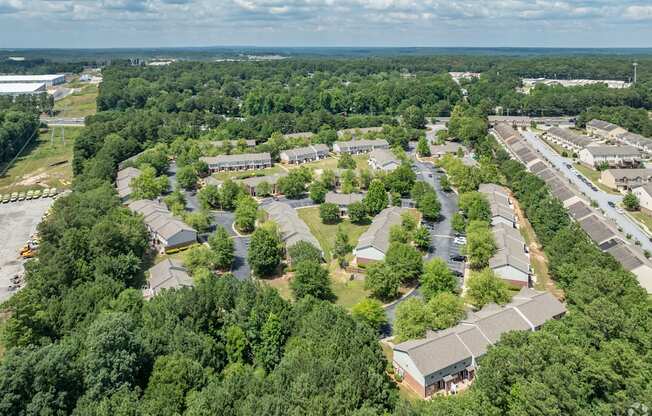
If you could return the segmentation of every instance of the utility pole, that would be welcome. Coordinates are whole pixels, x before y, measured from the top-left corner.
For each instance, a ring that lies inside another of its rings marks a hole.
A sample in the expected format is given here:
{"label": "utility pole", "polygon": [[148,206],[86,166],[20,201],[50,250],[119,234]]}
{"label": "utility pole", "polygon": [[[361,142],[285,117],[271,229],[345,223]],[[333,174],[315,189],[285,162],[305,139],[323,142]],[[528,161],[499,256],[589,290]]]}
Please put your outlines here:
{"label": "utility pole", "polygon": [[637,69],[638,63],[636,62],[633,63],[634,71],[634,78],[633,83],[636,84],[637,80]]}

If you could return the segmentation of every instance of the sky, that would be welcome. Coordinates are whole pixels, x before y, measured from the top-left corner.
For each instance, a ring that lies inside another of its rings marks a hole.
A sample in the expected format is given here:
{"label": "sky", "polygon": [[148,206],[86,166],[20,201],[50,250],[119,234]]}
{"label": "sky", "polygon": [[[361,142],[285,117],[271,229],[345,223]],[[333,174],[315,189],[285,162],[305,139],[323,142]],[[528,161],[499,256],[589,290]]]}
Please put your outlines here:
{"label": "sky", "polygon": [[228,46],[378,46],[506,47],[652,47],[652,0],[0,0],[0,48],[52,48]]}

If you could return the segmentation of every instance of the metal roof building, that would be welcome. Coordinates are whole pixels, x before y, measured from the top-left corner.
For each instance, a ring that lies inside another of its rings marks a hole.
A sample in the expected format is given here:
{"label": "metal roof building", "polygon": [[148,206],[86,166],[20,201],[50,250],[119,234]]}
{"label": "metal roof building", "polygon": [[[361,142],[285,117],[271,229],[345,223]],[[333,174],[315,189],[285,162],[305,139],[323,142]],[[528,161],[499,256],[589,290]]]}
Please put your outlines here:
{"label": "metal roof building", "polygon": [[46,93],[45,83],[0,83],[0,95],[8,95],[13,96]]}
{"label": "metal roof building", "polygon": [[65,74],[47,74],[45,75],[0,75],[0,83],[4,84],[13,83],[42,83],[47,86],[51,86],[61,84],[65,82]]}

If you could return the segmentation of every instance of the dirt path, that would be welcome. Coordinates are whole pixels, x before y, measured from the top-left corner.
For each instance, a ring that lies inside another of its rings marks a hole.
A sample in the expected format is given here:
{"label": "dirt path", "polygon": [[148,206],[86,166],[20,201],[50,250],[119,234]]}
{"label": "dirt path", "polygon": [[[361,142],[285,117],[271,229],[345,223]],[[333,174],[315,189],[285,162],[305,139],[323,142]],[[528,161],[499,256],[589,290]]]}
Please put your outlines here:
{"label": "dirt path", "polygon": [[550,292],[559,299],[563,300],[565,296],[562,290],[556,286],[554,281],[549,274],[547,257],[542,248],[532,227],[521,208],[519,203],[512,193],[512,199],[514,203],[514,209],[518,217],[519,226],[521,232],[524,236],[528,245],[530,257],[530,261],[534,270],[536,281],[534,287],[540,290],[543,289]]}

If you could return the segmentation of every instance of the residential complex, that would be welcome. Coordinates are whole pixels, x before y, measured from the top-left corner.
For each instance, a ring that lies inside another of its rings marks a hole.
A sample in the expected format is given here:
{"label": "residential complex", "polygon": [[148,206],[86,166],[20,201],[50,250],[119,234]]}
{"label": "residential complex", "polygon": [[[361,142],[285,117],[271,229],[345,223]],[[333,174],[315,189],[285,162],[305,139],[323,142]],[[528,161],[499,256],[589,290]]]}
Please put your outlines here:
{"label": "residential complex", "polygon": [[328,156],[329,152],[328,146],[324,144],[317,144],[304,147],[281,151],[280,156],[281,162],[288,164],[299,164],[322,159]]}
{"label": "residential complex", "polygon": [[652,215],[652,183],[648,183],[644,185],[633,189],[632,192],[639,200],[641,210],[642,210]]}
{"label": "residential complex", "polygon": [[648,138],[643,136],[639,134],[627,132],[620,134],[615,139],[622,144],[629,145],[638,149],[646,153],[652,153],[652,138]]}
{"label": "residential complex", "polygon": [[373,220],[372,224],[360,237],[357,245],[354,250],[354,254],[357,264],[366,264],[371,262],[384,260],[390,244],[390,229],[395,225],[400,225],[402,221],[401,215],[409,210],[407,208],[395,207],[389,207],[380,212]]}
{"label": "residential complex", "polygon": [[374,140],[362,140],[340,141],[333,143],[333,151],[336,153],[345,153],[352,154],[367,153],[373,150],[378,149],[389,149],[389,145],[387,141],[383,139],[378,139]]}
{"label": "residential complex", "polygon": [[646,184],[652,181],[652,169],[638,169],[634,168],[632,169],[608,169],[601,172],[601,183],[610,188],[618,191],[625,192]]}
{"label": "residential complex", "polygon": [[136,200],[128,205],[131,210],[143,216],[146,225],[151,237],[151,242],[159,251],[164,252],[184,248],[197,242],[197,232],[182,221],[174,217],[170,211],[161,203],[149,200]]}
{"label": "residential complex", "polygon": [[303,220],[299,217],[295,209],[283,202],[275,201],[262,206],[268,215],[269,219],[277,224],[283,241],[287,250],[300,241],[304,241],[309,243],[321,250],[321,247],[319,243]]}
{"label": "residential complex", "polygon": [[573,151],[578,152],[582,149],[594,143],[594,140],[586,136],[577,134],[571,130],[557,127],[552,127],[546,131],[545,136],[548,140],[560,145],[565,148]]}
{"label": "residential complex", "polygon": [[122,202],[126,202],[130,198],[132,193],[131,182],[134,179],[140,176],[142,173],[139,169],[132,167],[128,167],[118,171],[116,179],[116,187],[118,195]]}
{"label": "residential complex", "polygon": [[201,157],[200,160],[206,162],[211,172],[240,170],[261,169],[271,167],[273,163],[270,153],[264,152],[266,153],[249,153],[245,154],[223,155],[212,157]]}
{"label": "residential complex", "polygon": [[259,196],[260,192],[260,188],[264,182],[270,186],[270,194],[275,195],[279,193],[278,186],[278,181],[282,178],[288,175],[287,173],[277,173],[277,174],[262,176],[255,176],[240,180],[238,182],[242,183],[242,184],[251,196]]}
{"label": "residential complex", "polygon": [[464,150],[464,146],[459,143],[455,142],[448,142],[438,145],[430,145],[430,150],[431,156],[435,158],[439,158],[447,154],[456,154],[460,148],[461,149]]}
{"label": "residential complex", "polygon": [[640,165],[642,160],[642,155],[641,151],[631,146],[590,146],[579,151],[579,160],[584,164],[592,168],[597,168],[604,164],[610,167],[636,167]]}
{"label": "residential complex", "polygon": [[393,366],[396,373],[401,375],[406,384],[422,398],[427,398],[438,392],[450,392],[454,383],[464,389],[474,378],[478,367],[478,359],[484,355],[489,347],[499,341],[503,334],[510,331],[536,331],[548,320],[561,318],[566,312],[566,307],[548,292],[539,293],[527,288],[522,288],[518,294],[513,297],[510,303],[502,307],[495,304],[489,304],[476,312],[469,312],[461,323],[449,329],[428,334],[425,339],[411,340],[395,345],[393,349]]}
{"label": "residential complex", "polygon": [[481,184],[478,191],[483,194],[489,203],[492,214],[491,228],[497,252],[489,259],[489,266],[501,279],[518,286],[529,286],[531,274],[530,260],[526,243],[517,228],[517,218],[507,189],[501,186],[493,184]]}
{"label": "residential complex", "polygon": [[147,282],[147,286],[143,291],[144,297],[149,298],[158,294],[165,289],[178,289],[184,287],[190,287],[194,286],[194,282],[188,272],[180,261],[169,258],[166,258],[149,269],[147,273],[148,277]]}
{"label": "residential complex", "polygon": [[400,161],[396,157],[390,150],[386,149],[374,149],[369,155],[369,160],[368,162],[370,167],[375,170],[381,170],[386,172],[390,172],[394,170],[400,166]]}
{"label": "residential complex", "polygon": [[602,120],[594,119],[586,124],[587,133],[594,137],[599,138],[605,140],[615,140],[618,135],[628,132],[623,128],[612,123],[607,122]]}
{"label": "residential complex", "polygon": [[348,194],[338,193],[330,191],[326,194],[325,199],[325,203],[331,203],[335,204],[339,207],[341,216],[345,216],[348,215],[348,206],[354,203],[362,202],[364,195],[363,193],[354,193]]}
{"label": "residential complex", "polygon": [[[552,195],[559,199],[567,210],[569,214],[587,234],[590,239],[604,251],[613,255],[623,268],[635,274],[639,283],[648,293],[652,293],[652,264],[643,255],[640,249],[626,242],[626,238],[612,227],[601,213],[589,207],[588,203],[581,198],[576,190],[570,186],[566,180],[544,162],[539,159],[530,163],[526,163],[511,150],[515,145],[531,147],[512,127],[496,126],[492,132],[511,154],[516,159],[524,163],[531,172],[543,180],[548,186]],[[583,150],[594,148],[590,147]]]}

